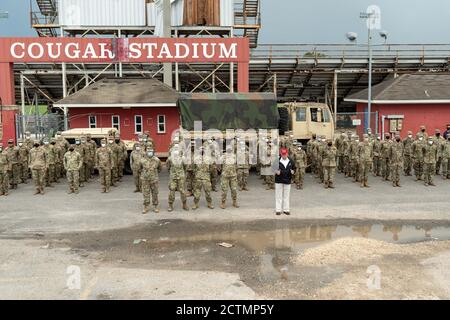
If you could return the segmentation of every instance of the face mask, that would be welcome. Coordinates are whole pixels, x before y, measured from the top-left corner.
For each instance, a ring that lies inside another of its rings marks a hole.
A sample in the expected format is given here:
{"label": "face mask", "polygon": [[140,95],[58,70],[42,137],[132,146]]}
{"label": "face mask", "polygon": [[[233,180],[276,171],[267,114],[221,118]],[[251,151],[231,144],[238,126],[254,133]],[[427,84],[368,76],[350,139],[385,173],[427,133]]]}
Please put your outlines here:
{"label": "face mask", "polygon": [[104,143],[102,143],[101,146],[104,147],[107,145]]}
{"label": "face mask", "polygon": [[121,141],[117,139],[115,140],[116,144],[119,144],[120,142]]}
{"label": "face mask", "polygon": [[51,145],[55,145],[55,142],[52,142]]}
{"label": "face mask", "polygon": [[80,141],[76,141],[75,143],[76,145],[80,145]]}
{"label": "face mask", "polygon": [[140,139],[137,140],[140,142],[144,141],[140,138]]}
{"label": "face mask", "polygon": [[430,146],[431,145],[433,144],[433,141],[430,141],[428,142]]}
{"label": "face mask", "polygon": [[440,133],[436,133],[436,137],[440,137]]}
{"label": "face mask", "polygon": [[421,137],[420,136],[419,141],[423,141],[423,138]]}
{"label": "face mask", "polygon": [[136,151],[140,151],[141,148],[140,147],[136,147]]}
{"label": "face mask", "polygon": [[397,142],[401,142],[399,141],[402,139],[398,138],[396,140]]}
{"label": "face mask", "polygon": [[412,138],[412,135],[408,135],[409,138]]}
{"label": "face mask", "polygon": [[425,129],[420,130],[424,133],[425,131]]}
{"label": "face mask", "polygon": [[332,145],[332,143],[328,143],[328,146],[331,147]]}
{"label": "face mask", "polygon": [[70,148],[69,151],[73,152],[75,150],[72,148]]}
{"label": "face mask", "polygon": [[34,147],[37,148],[39,147],[39,144],[34,144]]}
{"label": "face mask", "polygon": [[109,144],[113,144],[113,141],[111,139],[109,142],[108,140]]}
{"label": "face mask", "polygon": [[44,145],[49,145],[49,143],[48,142],[44,142]]}
{"label": "face mask", "polygon": [[0,148],[0,154],[3,150],[3,148]]}
{"label": "face mask", "polygon": [[23,146],[23,143],[19,143],[18,146],[21,147]]}
{"label": "face mask", "polygon": [[147,154],[149,157],[153,157],[154,153],[152,152],[147,152]]}

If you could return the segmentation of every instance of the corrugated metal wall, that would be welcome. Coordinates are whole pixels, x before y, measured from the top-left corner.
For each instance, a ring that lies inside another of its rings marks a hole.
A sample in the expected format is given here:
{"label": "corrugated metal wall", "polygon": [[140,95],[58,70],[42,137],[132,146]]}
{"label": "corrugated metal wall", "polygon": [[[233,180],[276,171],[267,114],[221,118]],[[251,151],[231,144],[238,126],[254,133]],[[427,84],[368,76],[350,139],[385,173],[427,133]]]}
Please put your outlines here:
{"label": "corrugated metal wall", "polygon": [[59,21],[62,26],[146,26],[146,11],[145,0],[59,0],[58,4],[59,16]]}
{"label": "corrugated metal wall", "polygon": [[[234,0],[171,0],[172,7],[171,8],[172,26],[193,25],[228,26],[227,27],[234,25]],[[153,26],[157,25],[157,7],[154,2],[152,2],[147,4],[147,26]]]}

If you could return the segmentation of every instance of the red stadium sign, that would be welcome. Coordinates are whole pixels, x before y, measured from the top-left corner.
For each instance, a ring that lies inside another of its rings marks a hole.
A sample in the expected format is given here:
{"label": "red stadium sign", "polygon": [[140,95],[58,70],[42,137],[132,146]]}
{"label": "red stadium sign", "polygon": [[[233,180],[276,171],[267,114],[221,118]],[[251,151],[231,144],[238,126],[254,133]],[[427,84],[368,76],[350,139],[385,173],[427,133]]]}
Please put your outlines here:
{"label": "red stadium sign", "polygon": [[224,39],[206,38],[188,38],[184,39],[176,38],[122,38],[118,39],[100,38],[0,38],[0,62],[21,62],[30,63],[37,62],[46,63],[59,62],[88,63],[133,62],[140,63],[184,62],[188,63],[199,62],[211,63],[226,62],[247,63],[249,59],[249,44],[247,38],[228,38]]}

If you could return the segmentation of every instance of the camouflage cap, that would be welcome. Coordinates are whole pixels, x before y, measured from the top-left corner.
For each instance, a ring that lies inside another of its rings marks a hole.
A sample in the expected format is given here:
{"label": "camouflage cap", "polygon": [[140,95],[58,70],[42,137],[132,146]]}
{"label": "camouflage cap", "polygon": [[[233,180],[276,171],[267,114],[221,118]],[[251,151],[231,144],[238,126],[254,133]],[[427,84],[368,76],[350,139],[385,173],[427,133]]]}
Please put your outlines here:
{"label": "camouflage cap", "polygon": [[412,131],[408,131],[408,135],[412,135],[413,134]]}
{"label": "camouflage cap", "polygon": [[426,126],[425,125],[421,125],[420,128],[421,129],[426,129]]}

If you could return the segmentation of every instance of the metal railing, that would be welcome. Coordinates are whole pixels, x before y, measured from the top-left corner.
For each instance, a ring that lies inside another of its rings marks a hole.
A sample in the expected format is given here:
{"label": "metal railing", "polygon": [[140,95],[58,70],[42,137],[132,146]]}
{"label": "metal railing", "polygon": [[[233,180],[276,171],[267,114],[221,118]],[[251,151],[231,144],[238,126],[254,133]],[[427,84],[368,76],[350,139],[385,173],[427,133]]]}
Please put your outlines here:
{"label": "metal railing", "polygon": [[239,1],[235,1],[234,6],[234,24],[237,25],[245,25],[260,26],[261,24],[261,16],[260,12],[259,3],[258,2],[258,7],[256,15],[247,15],[246,12],[244,2],[243,0]]}
{"label": "metal railing", "polygon": [[[253,58],[302,58],[335,59],[368,58],[368,50],[367,45],[341,44],[259,44],[258,47],[252,50],[251,54]],[[382,45],[373,45],[372,48],[374,59],[381,58],[421,58],[437,58],[450,57],[450,44],[384,44]]]}

